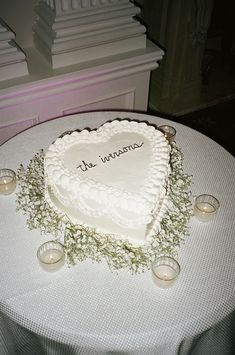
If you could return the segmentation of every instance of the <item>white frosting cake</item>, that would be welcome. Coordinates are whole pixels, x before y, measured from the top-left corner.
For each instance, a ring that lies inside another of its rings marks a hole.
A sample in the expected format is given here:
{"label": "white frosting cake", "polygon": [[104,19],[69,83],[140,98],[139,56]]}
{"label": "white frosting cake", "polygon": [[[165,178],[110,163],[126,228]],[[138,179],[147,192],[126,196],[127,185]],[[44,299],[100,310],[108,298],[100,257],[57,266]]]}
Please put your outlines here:
{"label": "white frosting cake", "polygon": [[111,234],[118,238],[125,238],[134,244],[145,243],[151,235],[159,230],[161,220],[167,208],[168,198],[166,192],[168,178],[170,171],[169,159],[170,147],[163,134],[153,126],[140,121],[116,120],[106,123],[96,130],[84,130],[80,132],[75,131],[56,140],[49,148],[45,156],[45,169],[46,197],[51,206],[61,213],[66,214],[72,222],[96,228],[97,231]]}

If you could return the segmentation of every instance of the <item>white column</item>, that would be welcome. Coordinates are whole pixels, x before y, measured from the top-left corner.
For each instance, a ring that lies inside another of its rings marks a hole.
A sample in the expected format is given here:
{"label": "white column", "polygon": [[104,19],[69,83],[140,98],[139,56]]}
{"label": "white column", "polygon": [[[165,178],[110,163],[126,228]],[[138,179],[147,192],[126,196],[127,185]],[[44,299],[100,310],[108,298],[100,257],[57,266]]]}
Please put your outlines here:
{"label": "white column", "polygon": [[57,68],[87,61],[106,57],[136,50],[146,48],[146,28],[133,18],[140,12],[140,9],[128,0],[41,0],[35,10],[38,15],[38,19],[33,27],[35,44],[37,48],[43,55],[53,68]]}
{"label": "white column", "polygon": [[28,70],[25,55],[21,49],[17,45],[15,41],[14,42],[15,35],[8,27],[4,22],[0,20],[0,81],[2,81],[21,76],[28,74]]}

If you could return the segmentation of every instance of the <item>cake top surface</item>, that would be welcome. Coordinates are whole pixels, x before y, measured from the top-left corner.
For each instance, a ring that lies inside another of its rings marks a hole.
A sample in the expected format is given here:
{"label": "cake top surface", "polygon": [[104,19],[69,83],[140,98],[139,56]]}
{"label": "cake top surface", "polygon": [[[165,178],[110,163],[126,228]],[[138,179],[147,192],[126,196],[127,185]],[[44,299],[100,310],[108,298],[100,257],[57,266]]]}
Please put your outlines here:
{"label": "cake top surface", "polygon": [[[138,181],[144,181],[147,169],[146,152],[145,148],[149,146],[149,142],[142,136],[135,133],[131,133],[118,133],[111,137],[105,142],[99,135],[93,136],[91,143],[76,143],[66,150],[64,154],[64,166],[70,171],[74,173],[87,182],[89,179],[108,186],[110,185],[110,174],[112,174],[112,186],[117,189],[125,190],[126,189],[131,192],[134,192],[141,187]],[[138,172],[139,179],[135,180],[136,172]],[[133,164],[136,167],[133,169]],[[107,174],[107,169],[110,173]]]}
{"label": "cake top surface", "polygon": [[96,130],[84,130],[79,132],[75,131],[71,134],[58,138],[49,148],[45,157],[45,168],[48,184],[53,187],[55,195],[66,205],[78,205],[89,214],[94,216],[108,214],[123,225],[129,226],[134,224],[141,225],[151,222],[153,212],[158,202],[162,204],[162,199],[166,192],[166,182],[169,172],[169,157],[170,147],[162,133],[153,126],[143,122],[120,120],[116,119],[103,125]]}

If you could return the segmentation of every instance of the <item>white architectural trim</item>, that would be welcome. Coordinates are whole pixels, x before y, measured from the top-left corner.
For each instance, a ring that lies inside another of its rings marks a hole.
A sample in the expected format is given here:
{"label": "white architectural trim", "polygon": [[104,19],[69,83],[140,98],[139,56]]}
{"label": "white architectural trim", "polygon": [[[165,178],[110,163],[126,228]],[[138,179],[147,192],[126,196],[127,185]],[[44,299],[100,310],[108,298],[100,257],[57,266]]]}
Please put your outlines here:
{"label": "white architectural trim", "polygon": [[8,80],[10,79],[28,74],[28,70],[25,55],[21,49],[17,45],[14,40],[15,34],[9,29],[7,25],[0,21],[0,81]]}
{"label": "white architectural trim", "polygon": [[17,95],[14,94],[15,89],[10,87],[1,90],[0,104],[0,108],[10,105],[29,101],[27,100],[37,99],[51,95],[58,94],[66,90],[72,90],[75,88],[81,88],[94,85],[98,83],[146,71],[150,71],[158,67],[158,61],[162,59],[164,52],[147,40],[147,48],[135,51],[132,55],[128,54],[119,57],[119,60],[113,61],[115,57],[106,64],[100,63],[92,66],[88,69],[79,70],[79,75],[76,75],[76,72],[70,72],[65,74],[57,75],[52,81],[51,77],[47,79],[46,78],[32,83],[25,83],[19,87]]}
{"label": "white architectural trim", "polygon": [[53,2],[46,0],[41,0],[35,10],[39,16],[33,28],[35,45],[43,55],[53,68],[58,68],[100,58],[106,57],[139,49],[146,47],[146,28],[142,25],[134,18],[141,10],[128,0],[54,0]]}

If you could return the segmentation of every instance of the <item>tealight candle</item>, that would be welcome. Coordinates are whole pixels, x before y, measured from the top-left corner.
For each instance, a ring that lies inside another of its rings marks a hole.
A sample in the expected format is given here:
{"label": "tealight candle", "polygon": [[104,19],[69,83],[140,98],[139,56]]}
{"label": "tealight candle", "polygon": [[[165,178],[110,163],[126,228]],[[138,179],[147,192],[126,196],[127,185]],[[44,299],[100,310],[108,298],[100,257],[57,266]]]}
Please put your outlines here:
{"label": "tealight candle", "polygon": [[197,197],[196,197],[194,205],[194,216],[199,220],[203,222],[207,222],[214,218],[218,210],[219,206],[219,202],[215,197],[211,195],[204,194]]}
{"label": "tealight candle", "polygon": [[180,266],[178,262],[174,259],[170,257],[164,256],[157,258],[152,264],[152,273],[153,279],[156,285],[162,288],[167,288],[172,286],[176,280],[180,272]]}
{"label": "tealight candle", "polygon": [[37,253],[38,260],[42,268],[47,271],[52,272],[59,270],[64,264],[65,260],[65,256],[63,247],[61,243],[54,241],[50,241],[41,245],[38,250]]}
{"label": "tealight candle", "polygon": [[10,169],[1,169],[0,172],[0,194],[7,195],[13,193],[16,187],[16,175],[14,171]]}
{"label": "tealight candle", "polygon": [[161,131],[162,131],[165,137],[168,141],[170,143],[172,143],[175,139],[176,133],[176,129],[174,127],[167,125],[162,125],[157,128]]}

